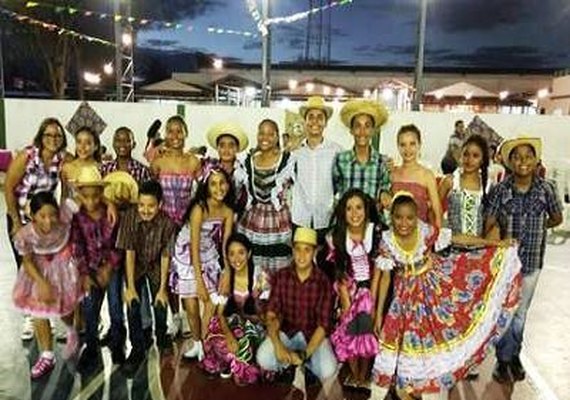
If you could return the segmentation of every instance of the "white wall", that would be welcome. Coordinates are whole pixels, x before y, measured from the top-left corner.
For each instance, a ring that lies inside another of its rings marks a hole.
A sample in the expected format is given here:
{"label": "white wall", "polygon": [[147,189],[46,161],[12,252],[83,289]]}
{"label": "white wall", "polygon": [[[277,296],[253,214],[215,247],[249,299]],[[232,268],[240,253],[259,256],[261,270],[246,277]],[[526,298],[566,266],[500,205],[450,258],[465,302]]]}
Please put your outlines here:
{"label": "white wall", "polygon": [[[381,151],[397,159],[395,135],[399,127],[404,124],[413,123],[419,127],[423,136],[422,156],[425,163],[437,169],[447,145],[448,137],[452,133],[455,120],[462,119],[467,123],[473,118],[474,114],[411,112],[393,112],[382,131]],[[566,116],[538,115],[534,116],[522,115],[484,114],[479,116],[505,138],[524,134],[542,137],[544,142],[544,159],[547,165],[570,157],[570,117]],[[65,126],[79,105],[79,101],[36,100],[6,99],[6,114],[7,148],[15,150],[29,144],[34,136],[42,119],[49,116],[57,117]],[[190,132],[187,147],[206,144],[205,135],[209,127],[214,123],[226,120],[232,120],[241,124],[248,133],[251,145],[255,143],[255,136],[258,123],[265,118],[271,118],[277,121],[283,129],[285,114],[283,109],[277,108],[264,109],[221,106],[186,105],[185,113]],[[173,104],[91,102],[90,104],[109,125],[102,135],[102,142],[111,150],[112,132],[121,125],[129,126],[135,133],[138,147],[135,151],[135,157],[141,158],[142,148],[146,142],[146,131],[153,121],[158,118],[164,122],[169,116],[176,114],[177,107]],[[326,135],[346,147],[350,147],[352,138],[338,117],[339,106],[338,104],[326,130]],[[68,134],[69,149],[73,151],[73,140]]]}

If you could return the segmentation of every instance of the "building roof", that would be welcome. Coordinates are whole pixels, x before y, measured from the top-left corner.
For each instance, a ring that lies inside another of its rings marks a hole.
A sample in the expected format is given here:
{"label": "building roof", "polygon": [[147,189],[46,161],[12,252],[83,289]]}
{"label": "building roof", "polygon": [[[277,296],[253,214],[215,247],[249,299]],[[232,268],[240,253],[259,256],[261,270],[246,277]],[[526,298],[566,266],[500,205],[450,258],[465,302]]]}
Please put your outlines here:
{"label": "building roof", "polygon": [[489,91],[467,82],[460,82],[433,90],[424,95],[432,96],[440,98],[445,97],[464,97],[468,96],[474,98],[498,98],[499,96],[495,93]]}
{"label": "building roof", "polygon": [[203,93],[204,89],[196,85],[181,82],[173,78],[157,82],[141,87],[139,90],[146,92],[175,93]]}

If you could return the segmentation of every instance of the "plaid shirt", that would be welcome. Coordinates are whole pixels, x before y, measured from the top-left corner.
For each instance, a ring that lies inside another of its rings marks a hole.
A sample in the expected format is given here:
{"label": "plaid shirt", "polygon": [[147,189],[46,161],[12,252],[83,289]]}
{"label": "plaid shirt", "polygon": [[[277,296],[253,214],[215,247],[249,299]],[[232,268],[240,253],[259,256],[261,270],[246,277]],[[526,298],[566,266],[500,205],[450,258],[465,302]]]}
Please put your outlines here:
{"label": "plaid shirt", "polygon": [[519,241],[519,254],[523,267],[523,274],[527,274],[542,268],[546,243],[547,218],[563,212],[562,204],[554,184],[539,177],[534,178],[530,188],[526,193],[519,192],[514,185],[514,177],[510,176],[505,180],[493,187],[488,198],[488,206],[485,212],[486,217],[494,217],[499,225],[502,238],[513,238]]}
{"label": "plaid shirt", "polygon": [[160,269],[161,255],[163,250],[168,248],[178,228],[162,210],[150,221],[144,221],[139,217],[137,206],[134,205],[125,212],[121,221],[118,234],[116,247],[125,250],[133,250],[136,256],[135,261],[135,281],[144,275],[148,275],[153,284],[158,285],[160,282]]}
{"label": "plaid shirt", "polygon": [[276,314],[281,322],[281,330],[289,336],[301,331],[308,341],[319,326],[324,328],[328,332],[331,327],[331,318],[333,307],[333,291],[329,280],[319,268],[313,266],[311,274],[304,282],[300,281],[293,266],[279,270],[274,274],[271,286],[271,292],[267,310]]}
{"label": "plaid shirt", "polygon": [[[151,174],[149,168],[143,164],[136,160],[131,158],[128,163],[127,172],[136,180],[139,185],[142,183],[151,179]],[[100,168],[101,175],[104,177],[112,172],[119,171],[119,165],[117,159],[109,161],[102,164]]]}
{"label": "plaid shirt", "polygon": [[103,265],[107,263],[116,269],[121,259],[121,253],[115,249],[115,244],[117,231],[116,226],[111,225],[108,220],[106,214],[106,206],[102,205],[102,217],[97,220],[92,219],[83,209],[73,216],[71,236],[72,234],[73,253],[78,265],[78,269],[82,275],[87,275],[98,270]]}
{"label": "plaid shirt", "polygon": [[347,191],[352,188],[356,188],[360,189],[376,200],[382,192],[390,192],[391,187],[390,172],[387,166],[387,158],[371,148],[370,157],[366,163],[360,163],[357,159],[354,149],[345,151],[337,154],[334,162],[333,171],[333,182],[335,195],[338,199]]}

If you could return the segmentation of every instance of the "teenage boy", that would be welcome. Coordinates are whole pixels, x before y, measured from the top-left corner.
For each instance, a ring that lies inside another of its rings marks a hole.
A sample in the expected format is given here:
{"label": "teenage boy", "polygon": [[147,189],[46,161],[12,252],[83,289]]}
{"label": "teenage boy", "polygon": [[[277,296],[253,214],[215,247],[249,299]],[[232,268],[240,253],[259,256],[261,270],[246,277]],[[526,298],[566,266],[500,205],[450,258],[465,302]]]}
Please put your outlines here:
{"label": "teenage boy", "polygon": [[341,119],[344,125],[349,128],[354,140],[354,144],[352,149],[337,154],[334,162],[333,173],[333,180],[335,196],[338,200],[349,188],[356,188],[360,189],[376,201],[383,208],[388,208],[390,201],[390,193],[391,187],[389,157],[380,154],[371,146],[371,141],[374,130],[384,124],[388,117],[387,110],[380,103],[367,100],[349,100],[341,110]]}
{"label": "teenage boy", "polygon": [[313,262],[317,245],[317,232],[309,228],[299,227],[294,234],[293,247],[293,265],[277,272],[273,278],[272,287],[267,309],[267,337],[258,349],[257,362],[264,371],[279,371],[290,366],[305,364],[323,384],[323,387],[327,392],[336,377],[337,361],[327,336],[331,328],[331,319],[333,304],[333,290],[328,278]]}
{"label": "teenage boy", "polygon": [[518,253],[522,263],[523,280],[521,301],[509,328],[496,347],[497,362],[493,375],[494,379],[500,383],[524,380],[525,371],[520,359],[525,322],[543,264],[545,252],[547,229],[561,224],[563,208],[555,184],[536,175],[538,161],[541,157],[541,140],[537,138],[517,138],[504,141],[500,150],[503,161],[512,172],[507,178],[493,187],[489,195],[485,226],[488,233],[497,225],[502,239],[513,238],[520,244]]}
{"label": "teenage boy", "polygon": [[171,345],[166,334],[166,322],[168,298],[167,291],[168,272],[170,261],[169,246],[176,231],[176,226],[160,208],[160,204],[162,200],[162,190],[159,182],[152,180],[143,183],[139,189],[138,204],[129,209],[124,215],[120,224],[117,240],[117,248],[125,250],[125,273],[126,279],[125,301],[128,307],[129,334],[132,348],[124,367],[127,374],[131,376],[145,359],[146,348],[141,316],[140,296],[144,291],[145,285],[149,285],[154,308],[154,317],[156,341],[160,350],[168,350]]}
{"label": "teenage boy", "polygon": [[322,97],[315,96],[309,98],[306,104],[299,108],[299,114],[304,118],[306,138],[298,149],[292,153],[296,169],[292,195],[292,221],[295,227],[305,227],[317,230],[319,244],[323,244],[325,236],[329,226],[334,202],[334,194],[332,176],[332,172],[335,156],[341,151],[341,147],[336,143],[324,137],[324,131],[333,112],[332,108],[326,105]]}

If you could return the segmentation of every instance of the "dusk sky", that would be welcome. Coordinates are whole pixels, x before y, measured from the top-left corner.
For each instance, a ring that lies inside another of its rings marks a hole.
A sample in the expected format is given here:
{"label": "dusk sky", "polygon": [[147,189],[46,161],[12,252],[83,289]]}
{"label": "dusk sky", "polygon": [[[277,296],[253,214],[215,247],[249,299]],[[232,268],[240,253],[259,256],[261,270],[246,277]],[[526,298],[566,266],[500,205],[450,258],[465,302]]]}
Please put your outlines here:
{"label": "dusk sky", "polygon": [[[428,0],[428,10],[426,48],[427,66],[452,67],[533,68],[570,68],[570,0]],[[348,65],[406,66],[413,65],[416,39],[416,31],[420,0],[354,0],[352,4],[334,8],[331,12],[333,26],[331,60],[336,63]],[[209,4],[202,14],[191,20],[178,21],[187,26],[192,24],[193,30],[151,30],[139,33],[139,46],[170,50],[189,51],[196,50],[249,63],[258,63],[261,57],[260,40],[231,35],[207,33],[207,28],[211,26],[229,29],[255,31],[256,27],[248,11],[246,0],[201,0]],[[303,56],[307,19],[275,27],[273,32],[273,62],[294,61]],[[283,16],[308,9],[309,0],[271,0],[273,16]]]}

